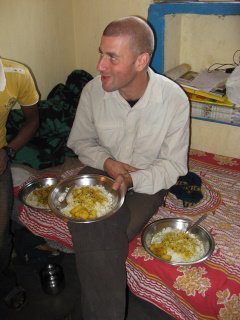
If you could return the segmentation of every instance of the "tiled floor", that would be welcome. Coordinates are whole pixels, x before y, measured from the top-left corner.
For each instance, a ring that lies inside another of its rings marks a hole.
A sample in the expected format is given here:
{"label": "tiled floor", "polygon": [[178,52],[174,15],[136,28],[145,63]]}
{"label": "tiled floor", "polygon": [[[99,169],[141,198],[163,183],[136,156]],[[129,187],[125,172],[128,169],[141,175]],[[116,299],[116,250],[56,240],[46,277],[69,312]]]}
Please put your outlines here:
{"label": "tiled floor", "polygon": [[[79,289],[75,266],[74,254],[62,253],[60,257],[54,258],[56,262],[60,264],[63,268],[65,276],[65,289],[57,295],[53,296],[45,294],[41,287],[39,272],[44,263],[42,262],[27,264],[15,259],[14,266],[20,281],[27,293],[27,303],[21,311],[9,311],[6,316],[0,315],[0,320],[60,320],[64,318],[64,315],[68,314],[74,303],[76,294]],[[169,320],[173,318],[161,311],[161,310],[129,293],[128,295],[129,301],[127,320]]]}

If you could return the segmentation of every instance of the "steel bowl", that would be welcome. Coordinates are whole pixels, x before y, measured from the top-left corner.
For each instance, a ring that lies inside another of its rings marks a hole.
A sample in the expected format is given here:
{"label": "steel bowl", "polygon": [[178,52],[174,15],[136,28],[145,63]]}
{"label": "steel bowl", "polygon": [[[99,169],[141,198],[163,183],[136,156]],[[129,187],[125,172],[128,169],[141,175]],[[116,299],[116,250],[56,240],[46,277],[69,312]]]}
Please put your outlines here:
{"label": "steel bowl", "polygon": [[[84,175],[79,175],[65,179],[59,182],[55,187],[49,196],[48,202],[51,209],[58,217],[62,218],[67,221],[70,221],[78,223],[89,223],[98,221],[106,219],[113,215],[122,205],[124,201],[125,195],[124,191],[121,187],[118,191],[113,190],[112,187],[114,180],[108,177],[103,175],[93,174],[82,174]],[[64,200],[70,192],[74,187],[89,186],[94,186],[96,185],[102,185],[106,190],[112,194],[114,201],[112,209],[104,215],[100,217],[93,219],[85,220],[78,218],[67,216],[63,213],[63,210],[66,205]]]}
{"label": "steel bowl", "polygon": [[49,177],[45,177],[43,178],[39,178],[25,184],[21,189],[19,193],[19,199],[27,206],[35,209],[42,210],[50,211],[50,208],[42,208],[38,206],[35,206],[29,203],[27,198],[30,193],[37,188],[40,188],[48,186],[54,186],[57,184],[58,180],[57,178]]}
{"label": "steel bowl", "polygon": [[215,247],[215,243],[213,238],[209,232],[204,228],[199,225],[194,228],[190,233],[194,234],[202,243],[204,248],[204,254],[196,260],[192,261],[186,261],[182,262],[170,261],[165,260],[158,256],[153,253],[150,249],[151,242],[156,233],[161,232],[165,228],[170,227],[179,230],[186,231],[187,227],[193,222],[189,219],[175,218],[165,218],[156,221],[147,226],[144,230],[141,238],[142,244],[145,249],[149,254],[155,258],[168,264],[175,265],[188,265],[195,264],[201,262],[205,260],[211,256],[213,252]]}

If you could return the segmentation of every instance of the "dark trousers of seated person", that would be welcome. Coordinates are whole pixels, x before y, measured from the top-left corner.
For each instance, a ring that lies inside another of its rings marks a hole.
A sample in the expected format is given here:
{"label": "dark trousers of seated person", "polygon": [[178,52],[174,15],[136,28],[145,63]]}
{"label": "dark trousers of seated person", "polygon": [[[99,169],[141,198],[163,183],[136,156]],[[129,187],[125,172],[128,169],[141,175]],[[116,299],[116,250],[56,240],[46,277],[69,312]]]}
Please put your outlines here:
{"label": "dark trousers of seated person", "polygon": [[12,236],[10,230],[10,223],[13,201],[13,185],[11,171],[10,166],[10,162],[6,169],[0,177],[0,300],[2,300],[10,291],[15,285],[16,283],[15,275],[6,268],[8,268],[11,256],[12,244]]}
{"label": "dark trousers of seated person", "polygon": [[[166,191],[163,190],[153,195],[142,194],[131,191],[127,192],[124,203],[120,209],[115,214],[108,218],[99,222],[78,224],[79,223],[69,223],[68,225],[72,238],[75,252],[78,276],[80,281],[81,296],[77,297],[72,317],[75,320],[122,320],[125,318],[126,298],[126,271],[125,264],[128,253],[128,243],[133,239],[149,220],[157,210],[159,206],[163,204]],[[80,173],[95,173],[107,175],[105,172],[88,167],[85,167]]]}

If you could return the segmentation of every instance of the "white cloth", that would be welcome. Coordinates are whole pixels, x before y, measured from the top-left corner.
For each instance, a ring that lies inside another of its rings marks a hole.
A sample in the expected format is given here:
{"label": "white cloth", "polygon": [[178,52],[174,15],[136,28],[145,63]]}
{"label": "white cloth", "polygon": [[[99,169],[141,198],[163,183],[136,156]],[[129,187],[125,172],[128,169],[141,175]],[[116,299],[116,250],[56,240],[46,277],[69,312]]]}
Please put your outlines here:
{"label": "white cloth", "polygon": [[229,77],[226,83],[226,93],[228,97],[228,99],[234,103],[239,107],[240,105],[240,64],[238,67],[237,65]]}
{"label": "white cloth", "polygon": [[167,189],[176,183],[178,177],[187,173],[187,156],[189,140],[189,103],[185,94],[179,86],[165,77],[156,74],[149,67],[149,83],[142,98],[131,108],[118,91],[110,92],[105,92],[102,88],[100,76],[98,76],[86,85],[81,95],[74,122],[67,144],[79,157],[84,164],[103,170],[104,160],[110,157],[142,169],[131,173],[134,192],[153,194],[162,189]]}
{"label": "white cloth", "polygon": [[13,186],[15,187],[19,187],[29,179],[34,174],[31,171],[26,169],[27,168],[22,168],[20,165],[16,166],[13,163],[11,166],[12,177],[13,179]]}
{"label": "white cloth", "polygon": [[3,66],[1,59],[0,60],[0,92],[4,91],[6,84],[6,79]]}

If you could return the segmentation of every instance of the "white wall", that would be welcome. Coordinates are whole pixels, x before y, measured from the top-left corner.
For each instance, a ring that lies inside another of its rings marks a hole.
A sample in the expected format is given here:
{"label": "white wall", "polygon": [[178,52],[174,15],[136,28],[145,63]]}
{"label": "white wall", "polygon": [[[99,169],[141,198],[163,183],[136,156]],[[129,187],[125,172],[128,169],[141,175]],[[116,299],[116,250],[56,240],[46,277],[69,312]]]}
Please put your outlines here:
{"label": "white wall", "polygon": [[182,63],[187,63],[191,65],[193,70],[199,71],[208,67],[214,63],[233,63],[233,56],[235,51],[240,49],[240,16],[195,15],[191,14],[185,14],[183,15],[167,15],[165,21],[166,21],[165,34],[165,56],[164,67],[165,71],[170,69]]}
{"label": "white wall", "polygon": [[[38,86],[44,98],[54,85],[60,82],[65,82],[67,75],[75,68],[84,69],[94,75],[96,74],[96,65],[98,58],[98,47],[102,31],[109,21],[127,15],[137,15],[147,18],[148,10],[151,0],[68,0],[0,0],[0,55],[24,62],[31,67],[37,80]],[[231,63],[234,51],[239,49],[240,37],[240,17],[225,17],[190,15],[177,15],[173,16],[169,15],[166,20],[168,32],[165,46],[167,53],[165,64],[165,70],[175,67],[179,63],[186,62],[191,64],[194,69],[201,69],[215,62]]]}
{"label": "white wall", "polygon": [[[200,71],[209,67],[215,63],[229,64],[233,64],[233,56],[236,51],[240,49],[240,16],[226,16],[186,14],[182,15],[169,15],[165,16],[165,39],[164,54],[165,58],[164,65],[164,70],[166,71],[173,68],[182,63],[189,63],[193,71]],[[240,158],[240,145],[238,141],[240,136],[240,128],[235,126],[227,125],[194,119],[192,122],[191,133],[191,147],[200,150],[213,153]],[[237,56],[239,60],[239,53]]]}
{"label": "white wall", "polygon": [[107,23],[116,18],[127,15],[138,15],[147,18],[147,9],[152,0],[113,0],[111,1],[105,0],[0,0],[0,56],[17,60],[26,64],[31,68],[36,78],[38,87],[44,99],[49,92],[57,83],[65,81],[70,72],[76,68],[85,70],[94,75],[96,74],[96,65],[98,58],[98,47],[103,29]]}
{"label": "white wall", "polygon": [[236,126],[228,125],[195,119],[192,120],[191,135],[191,148],[208,152],[225,156],[235,157],[240,159],[240,145],[239,141],[240,135],[240,128]]}
{"label": "white wall", "polygon": [[73,33],[72,1],[67,0],[0,0],[0,54],[2,57],[9,58],[22,62],[29,66],[35,76],[39,90],[44,98],[55,85],[60,82],[65,82],[67,75],[76,67],[75,58],[75,47]]}
{"label": "white wall", "polygon": [[76,55],[76,60],[77,66],[82,68],[94,75],[96,75],[96,65],[98,58],[98,51],[101,35],[103,30],[108,23],[114,19],[129,15],[138,15],[146,19],[149,5],[153,1],[147,0],[91,0],[85,1],[77,0],[73,0],[74,28]]}

